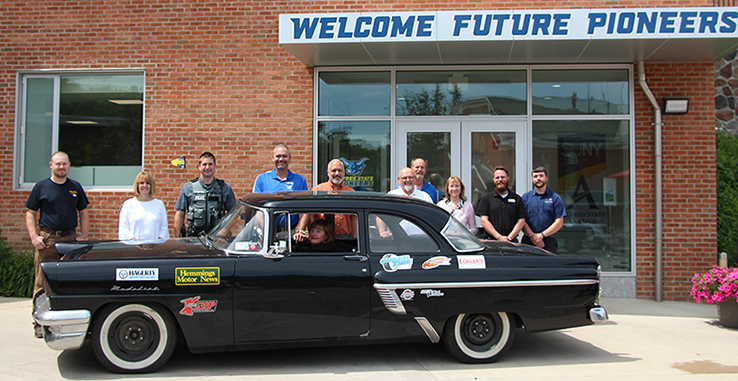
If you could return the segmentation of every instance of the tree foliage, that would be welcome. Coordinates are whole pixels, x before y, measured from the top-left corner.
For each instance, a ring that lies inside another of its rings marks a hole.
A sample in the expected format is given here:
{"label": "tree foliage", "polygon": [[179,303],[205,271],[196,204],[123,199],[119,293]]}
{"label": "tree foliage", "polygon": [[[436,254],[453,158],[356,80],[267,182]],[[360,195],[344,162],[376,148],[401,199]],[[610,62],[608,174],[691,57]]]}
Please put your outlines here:
{"label": "tree foliage", "polygon": [[716,138],[717,196],[718,251],[729,253],[729,265],[734,266],[738,263],[738,185],[738,138],[718,131]]}

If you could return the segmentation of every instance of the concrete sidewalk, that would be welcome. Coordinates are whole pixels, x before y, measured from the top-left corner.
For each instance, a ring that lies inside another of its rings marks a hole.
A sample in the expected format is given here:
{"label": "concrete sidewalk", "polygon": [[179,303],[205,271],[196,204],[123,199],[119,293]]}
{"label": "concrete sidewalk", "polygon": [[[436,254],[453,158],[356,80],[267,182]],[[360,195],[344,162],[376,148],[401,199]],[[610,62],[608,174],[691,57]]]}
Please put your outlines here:
{"label": "concrete sidewalk", "polygon": [[200,354],[190,354],[186,349],[178,348],[173,357],[161,370],[153,374],[130,376],[109,373],[96,361],[89,342],[80,350],[61,352],[50,350],[42,340],[33,338],[30,316],[31,304],[29,299],[0,298],[0,308],[3,313],[3,326],[0,330],[0,372],[5,380],[35,379],[50,380],[106,380],[132,378],[138,380],[241,380],[422,380],[520,380],[537,379],[586,380],[595,379],[672,380],[679,378],[721,380],[738,380],[738,330],[718,326],[716,307],[702,304],[628,299],[602,299],[610,315],[610,321],[597,325],[557,331],[528,334],[519,329],[511,350],[497,363],[474,365],[459,363],[450,356],[441,344],[415,344]]}

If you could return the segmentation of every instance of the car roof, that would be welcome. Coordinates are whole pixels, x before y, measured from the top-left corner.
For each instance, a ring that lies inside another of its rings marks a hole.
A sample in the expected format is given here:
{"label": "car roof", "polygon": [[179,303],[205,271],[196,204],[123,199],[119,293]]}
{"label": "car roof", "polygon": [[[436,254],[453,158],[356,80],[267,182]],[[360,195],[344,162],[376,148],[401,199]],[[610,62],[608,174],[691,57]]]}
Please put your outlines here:
{"label": "car roof", "polygon": [[355,210],[364,209],[387,213],[395,213],[403,215],[410,215],[429,224],[437,231],[443,228],[449,219],[449,213],[433,204],[421,200],[405,197],[401,197],[378,192],[356,191],[305,191],[301,192],[281,192],[270,194],[252,193],[242,196],[241,201],[246,204],[263,208],[312,208],[329,210],[334,209]]}

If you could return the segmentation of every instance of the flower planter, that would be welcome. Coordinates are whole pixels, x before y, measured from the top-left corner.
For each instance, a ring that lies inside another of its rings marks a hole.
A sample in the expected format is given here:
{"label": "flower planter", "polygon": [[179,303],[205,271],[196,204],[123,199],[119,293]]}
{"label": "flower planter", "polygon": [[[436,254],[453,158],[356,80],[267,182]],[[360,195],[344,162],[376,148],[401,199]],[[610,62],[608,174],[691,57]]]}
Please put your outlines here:
{"label": "flower planter", "polygon": [[738,328],[738,302],[734,299],[716,303],[718,307],[719,322],[722,326],[732,328]]}

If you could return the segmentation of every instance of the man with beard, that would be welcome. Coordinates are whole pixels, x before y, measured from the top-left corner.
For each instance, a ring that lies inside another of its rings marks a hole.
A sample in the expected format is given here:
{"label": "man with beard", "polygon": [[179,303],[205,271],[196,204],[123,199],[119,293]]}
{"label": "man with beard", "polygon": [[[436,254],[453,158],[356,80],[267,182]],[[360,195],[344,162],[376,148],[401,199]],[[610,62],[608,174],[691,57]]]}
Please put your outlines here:
{"label": "man with beard", "polygon": [[[52,155],[49,165],[52,172],[51,177],[40,181],[35,184],[25,204],[27,208],[26,215],[26,225],[34,250],[34,264],[35,276],[32,307],[35,301],[44,291],[44,276],[40,266],[41,262],[61,259],[55,247],[55,242],[71,241],[78,240],[83,241],[87,240],[89,225],[89,219],[87,207],[89,203],[83,188],[78,182],[67,177],[70,166],[70,161],[68,156],[65,152],[59,151]],[[43,338],[43,328],[34,322],[34,333],[37,338]],[[39,211],[39,228],[37,233],[36,226],[36,218]],[[78,223],[79,214],[80,236],[75,235]]]}
{"label": "man with beard", "polygon": [[509,177],[508,170],[502,166],[497,166],[494,170],[494,178],[495,190],[484,195],[481,199],[477,209],[477,213],[480,217],[482,225],[487,235],[492,239],[505,242],[517,242],[517,236],[523,228],[525,224],[526,212],[522,198],[508,189]]}
{"label": "man with beard", "polygon": [[[199,156],[198,169],[201,176],[183,185],[175,205],[174,228],[175,237],[190,236],[196,236],[213,228],[228,211],[236,205],[235,197],[231,187],[222,180],[215,178],[216,166],[216,160],[213,154],[209,152],[204,152]],[[185,218],[188,223],[185,227]]]}
{"label": "man with beard", "polygon": [[253,193],[276,193],[280,191],[306,191],[308,188],[305,178],[301,175],[293,172],[288,169],[291,162],[291,153],[288,147],[284,144],[279,144],[274,148],[272,160],[276,169],[261,174],[256,178],[253,189]]}
{"label": "man with beard", "polygon": [[528,244],[532,244],[538,247],[543,248],[556,254],[558,245],[554,234],[560,230],[563,225],[564,218],[567,214],[565,208],[562,198],[557,194],[547,188],[547,183],[548,179],[546,169],[542,166],[537,166],[532,171],[532,178],[534,189],[526,193],[522,196],[527,213],[526,224],[523,230],[525,237],[523,237],[522,242]]}
{"label": "man with beard", "polygon": [[[354,189],[343,184],[345,173],[345,168],[343,162],[338,159],[334,159],[329,162],[327,169],[327,173],[329,180],[313,187],[311,190],[318,191],[354,191]],[[335,224],[334,233],[335,238],[356,238],[355,230],[357,223],[355,215],[339,215],[334,215],[334,220]],[[326,219],[324,214],[304,214],[301,218],[293,238],[298,242],[304,241],[308,236],[307,227],[311,225],[316,219]]]}
{"label": "man with beard", "polygon": [[427,161],[422,158],[415,158],[411,163],[413,171],[415,175],[415,180],[414,184],[417,189],[426,193],[430,196],[433,203],[436,204],[438,201],[438,192],[436,188],[430,183],[425,181],[424,178],[426,174],[427,168]]}
{"label": "man with beard", "polygon": [[[399,187],[396,189],[388,192],[388,194],[393,195],[415,198],[428,202],[433,203],[432,197],[426,192],[422,191],[415,186],[416,182],[416,177],[415,172],[413,169],[406,167],[401,170],[398,177]],[[434,190],[436,188],[429,184]]]}

